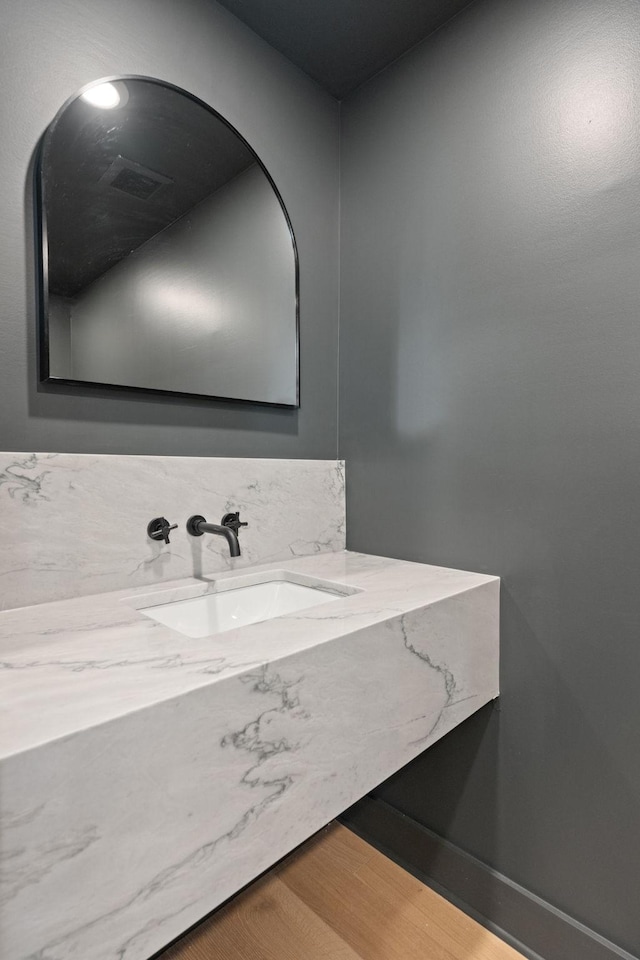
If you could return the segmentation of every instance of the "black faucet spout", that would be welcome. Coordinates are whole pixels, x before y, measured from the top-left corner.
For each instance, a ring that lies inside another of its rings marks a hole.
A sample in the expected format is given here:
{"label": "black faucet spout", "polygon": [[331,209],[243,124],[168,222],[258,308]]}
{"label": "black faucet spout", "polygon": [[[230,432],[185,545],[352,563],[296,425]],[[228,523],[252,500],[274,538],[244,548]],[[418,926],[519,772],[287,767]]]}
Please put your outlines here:
{"label": "black faucet spout", "polygon": [[200,536],[206,533],[223,536],[226,539],[231,557],[239,557],[241,553],[239,542],[236,530],[230,525],[224,524],[215,524],[207,522],[204,517],[197,515],[193,515],[187,522],[187,532],[193,536]]}

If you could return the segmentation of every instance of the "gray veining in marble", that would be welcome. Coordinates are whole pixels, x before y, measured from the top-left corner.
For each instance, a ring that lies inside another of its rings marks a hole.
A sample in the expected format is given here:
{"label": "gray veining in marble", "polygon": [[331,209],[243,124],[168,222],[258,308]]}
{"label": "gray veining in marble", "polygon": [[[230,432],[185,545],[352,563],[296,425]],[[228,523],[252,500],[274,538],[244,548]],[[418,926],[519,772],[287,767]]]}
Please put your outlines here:
{"label": "gray veining in marble", "polygon": [[[149,601],[149,587],[7,611],[0,615],[0,727],[1,825],[0,924],[3,960],[145,960],[498,693],[498,581],[492,577],[339,551],[263,565],[241,574],[257,582],[269,571],[284,569],[292,576],[320,578],[356,591],[335,602],[203,639],[188,638],[139,614],[136,606]],[[198,581],[189,580],[152,588],[166,599],[216,591],[237,574],[228,572]]]}
{"label": "gray veining in marble", "polygon": [[[345,548],[344,466],[341,461],[308,461],[259,459],[151,457],[68,454],[1,454],[0,459],[0,507],[3,523],[3,548],[0,554],[0,610],[8,608],[199,575],[275,560]],[[223,538],[207,536],[195,539],[186,533],[185,522],[195,512],[218,524],[224,512],[238,509],[249,526],[241,530],[242,557],[232,561]],[[146,534],[147,522],[161,515],[180,526],[172,532],[170,545],[151,541]]]}

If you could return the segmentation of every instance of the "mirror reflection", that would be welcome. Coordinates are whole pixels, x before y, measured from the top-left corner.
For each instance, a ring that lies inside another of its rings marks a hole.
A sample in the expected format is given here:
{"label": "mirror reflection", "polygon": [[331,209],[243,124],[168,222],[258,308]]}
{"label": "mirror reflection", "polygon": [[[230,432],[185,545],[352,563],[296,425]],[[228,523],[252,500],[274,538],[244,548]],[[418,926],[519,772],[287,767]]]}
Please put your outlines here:
{"label": "mirror reflection", "polygon": [[151,79],[126,78],[93,84],[62,109],[43,137],[38,176],[42,255],[41,286],[41,378],[294,406],[298,404],[297,256],[289,218],[270,176],[248,143],[215,111],[179,89]]}

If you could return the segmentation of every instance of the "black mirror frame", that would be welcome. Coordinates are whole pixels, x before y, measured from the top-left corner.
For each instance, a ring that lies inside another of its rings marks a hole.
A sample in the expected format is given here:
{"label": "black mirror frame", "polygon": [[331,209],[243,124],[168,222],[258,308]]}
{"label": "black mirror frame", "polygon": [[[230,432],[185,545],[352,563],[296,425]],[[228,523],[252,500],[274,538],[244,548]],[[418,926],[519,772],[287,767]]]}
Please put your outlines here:
{"label": "black mirror frame", "polygon": [[[104,77],[86,84],[62,105],[38,141],[33,170],[34,184],[35,245],[37,328],[38,381],[42,383],[81,387],[92,387],[129,394],[187,398],[245,405],[290,409],[300,409],[300,327],[299,304],[299,263],[298,250],[291,220],[279,190],[269,172],[256,152],[246,139],[229,121],[203,100],[177,85],[151,77],[127,74]],[[166,390],[56,377],[51,375],[49,360],[48,283],[48,241],[42,170],[44,143],[48,133],[69,106],[88,89],[102,83],[138,80],[156,84],[174,90],[204,108],[233,132],[253,156],[265,175],[279,202],[290,234],[294,257],[295,281],[295,331],[296,397],[294,403],[280,403],[187,392]]]}

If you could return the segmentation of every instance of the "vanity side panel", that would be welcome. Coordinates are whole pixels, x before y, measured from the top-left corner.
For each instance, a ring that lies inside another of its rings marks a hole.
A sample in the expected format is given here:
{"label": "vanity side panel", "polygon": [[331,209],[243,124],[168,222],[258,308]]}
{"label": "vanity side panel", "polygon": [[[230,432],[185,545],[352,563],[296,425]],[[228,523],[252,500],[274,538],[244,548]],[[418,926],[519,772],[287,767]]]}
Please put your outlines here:
{"label": "vanity side panel", "polygon": [[498,634],[498,581],[493,581],[433,604],[159,704],[4,760],[0,769],[2,781],[3,853],[12,865],[0,918],[4,960],[31,960],[35,955],[61,960],[145,960],[495,696],[497,692]]}

